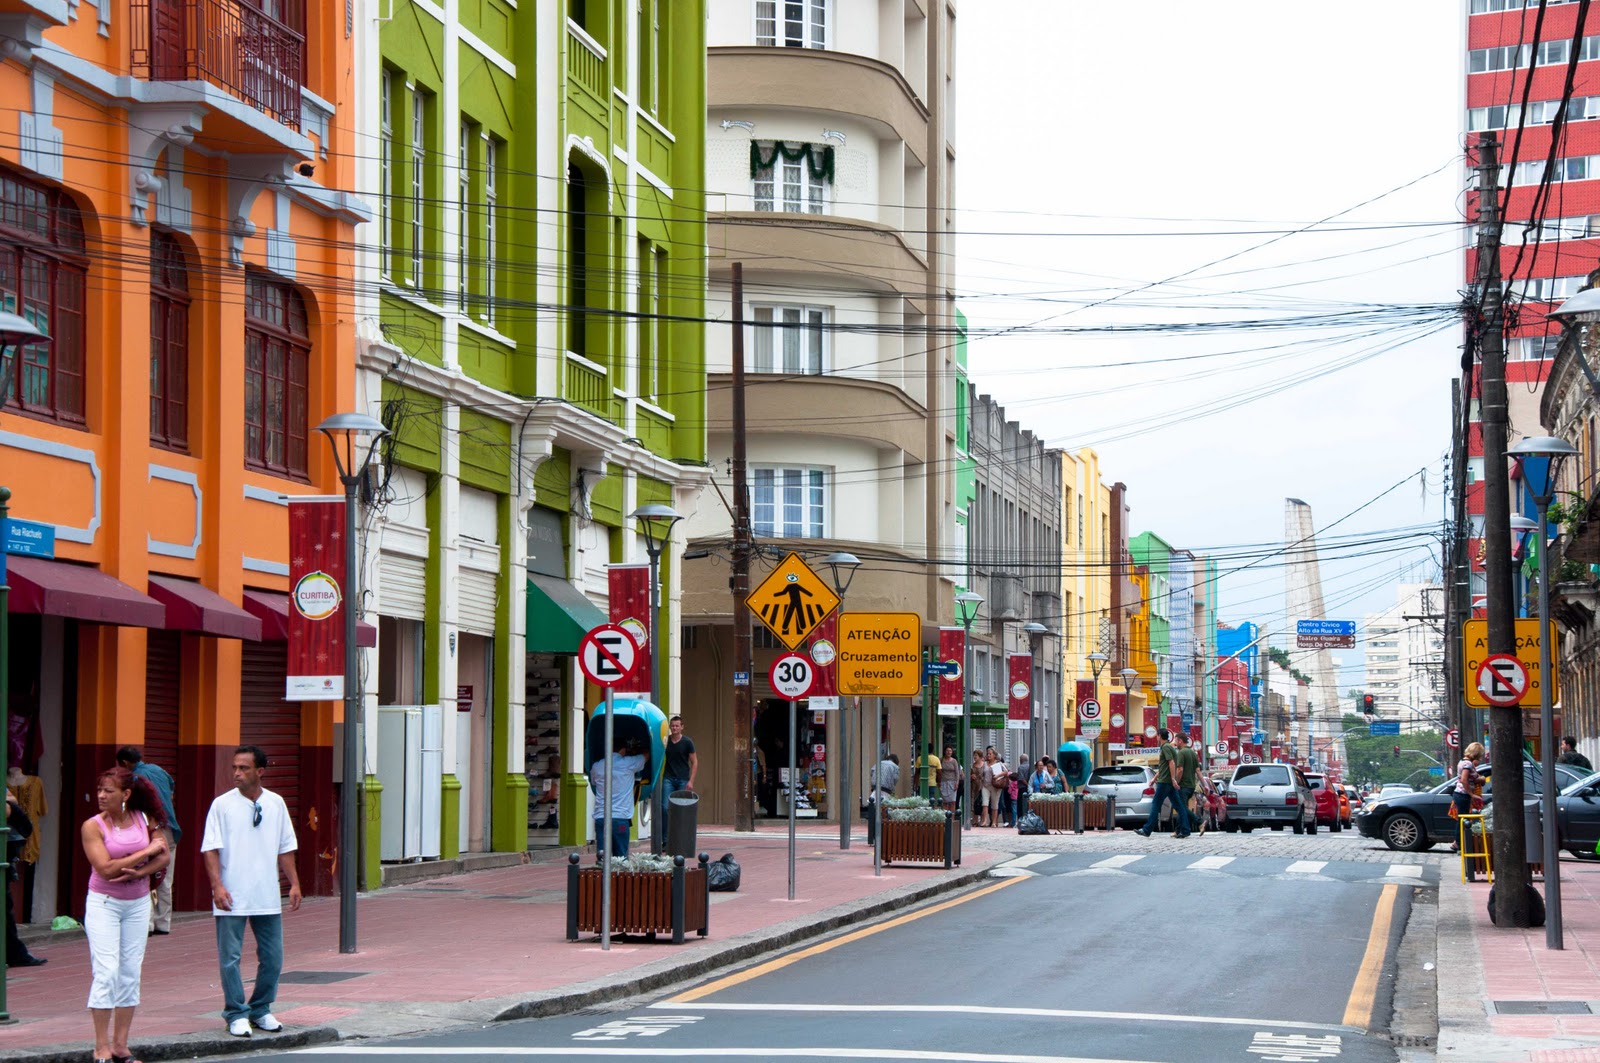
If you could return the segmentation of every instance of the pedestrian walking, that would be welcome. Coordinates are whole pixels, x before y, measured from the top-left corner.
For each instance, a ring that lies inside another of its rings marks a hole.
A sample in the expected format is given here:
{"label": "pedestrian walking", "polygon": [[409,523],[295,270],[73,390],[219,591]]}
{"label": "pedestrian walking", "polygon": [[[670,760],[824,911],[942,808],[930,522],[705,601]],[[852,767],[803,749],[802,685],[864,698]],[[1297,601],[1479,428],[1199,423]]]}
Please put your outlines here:
{"label": "pedestrian walking", "polygon": [[91,867],[83,928],[90,948],[92,982],[87,1002],[95,1034],[94,1060],[124,1063],[131,1059],[128,1043],[134,1012],[140,1001],[140,982],[151,914],[151,877],[164,871],[169,857],[161,803],[153,786],[120,765],[101,774],[97,781],[98,814],[84,821],[80,831],[82,847]]}
{"label": "pedestrian walking", "polygon": [[663,785],[661,789],[661,808],[664,816],[670,793],[681,790],[693,792],[698,763],[694,742],[684,735],[684,725],[681,716],[674,715],[669,723],[669,736],[665,749]]}
{"label": "pedestrian walking", "polygon": [[984,750],[974,749],[972,755],[972,763],[968,771],[969,783],[968,795],[973,806],[971,818],[974,826],[983,826],[983,816],[986,805],[985,791],[983,785],[987,761]]}
{"label": "pedestrian walking", "polygon": [[[1480,796],[1483,786],[1483,777],[1478,770],[1486,751],[1482,743],[1474,742],[1466,747],[1457,769],[1450,813],[1452,819],[1456,819],[1473,811],[1474,804],[1482,807]],[[1460,852],[1460,841],[1459,836],[1452,842],[1452,852]]]}
{"label": "pedestrian walking", "polygon": [[1569,765],[1580,769],[1586,772],[1590,772],[1594,770],[1589,759],[1577,751],[1575,738],[1567,736],[1562,739],[1562,751],[1557,759],[1557,763]]}
{"label": "pedestrian walking", "polygon": [[999,759],[993,746],[988,746],[985,751],[985,758],[981,771],[981,778],[983,802],[982,806],[985,813],[985,826],[992,828],[997,826],[997,817],[1000,811],[999,790],[996,785],[996,765],[1003,774],[1003,763]]}
{"label": "pedestrian walking", "polygon": [[1008,792],[1011,798],[1013,809],[1010,826],[1014,826],[1027,811],[1029,791],[1029,780],[1032,774],[1032,766],[1027,754],[1019,754],[1017,767],[1011,774],[1008,786]]}
{"label": "pedestrian walking", "polygon": [[1177,768],[1177,754],[1170,742],[1170,734],[1165,727],[1158,730],[1160,746],[1152,806],[1146,824],[1134,832],[1147,838],[1156,829],[1163,806],[1170,801],[1177,810],[1177,825],[1175,837],[1179,839],[1188,837],[1190,832],[1187,810],[1178,785],[1181,780],[1181,768]]}
{"label": "pedestrian walking", "polygon": [[129,769],[135,777],[144,779],[151,783],[160,798],[166,818],[166,824],[162,829],[168,843],[168,866],[153,894],[153,914],[150,931],[154,936],[170,934],[172,910],[172,886],[175,874],[177,848],[183,833],[177,822],[173,802],[175,784],[172,776],[161,767],[143,759],[141,750],[137,746],[126,745],[117,750],[116,759],[118,764]]}
{"label": "pedestrian walking", "polygon": [[945,808],[953,810],[958,809],[958,793],[961,774],[961,764],[955,755],[954,746],[945,746],[939,773],[939,788],[940,796]]}
{"label": "pedestrian walking", "polygon": [[871,773],[867,813],[868,845],[875,844],[879,816],[881,812],[880,800],[895,796],[900,776],[900,768],[898,754],[890,753],[873,768]]}
{"label": "pedestrian walking", "polygon": [[8,884],[18,878],[18,857],[25,844],[34,832],[34,824],[23,807],[19,796],[9,787],[6,791],[6,813],[5,839],[7,859],[4,899],[6,912],[6,962],[8,967],[15,968],[40,966],[48,962],[46,958],[33,955],[20,938]]}
{"label": "pedestrian walking", "polygon": [[[634,789],[636,777],[645,769],[647,759],[632,742],[628,742],[620,749],[614,749],[611,756],[612,796],[610,802],[612,822],[611,846],[610,851],[613,858],[627,857],[634,807]],[[590,784],[594,799],[594,834],[598,854],[604,834],[604,811],[607,799],[605,762],[604,758],[595,760],[590,771]]]}
{"label": "pedestrian walking", "polygon": [[1176,751],[1181,771],[1178,783],[1183,805],[1187,812],[1191,826],[1198,821],[1201,826],[1201,833],[1204,833],[1204,813],[1195,802],[1196,794],[1200,792],[1200,763],[1198,755],[1191,746],[1189,734],[1184,731],[1178,731],[1174,736]]}
{"label": "pedestrian walking", "polygon": [[[302,898],[295,858],[297,838],[284,800],[261,784],[270,762],[259,746],[243,744],[235,749],[230,768],[235,786],[212,800],[207,816],[200,850],[210,885],[224,1004],[223,1015],[230,1036],[251,1037],[253,1029],[276,1034],[284,1026],[272,1013],[283,962],[282,899],[279,888],[280,873],[289,882],[289,910],[298,911]],[[253,932],[258,962],[252,994],[246,1001],[240,965],[246,924]],[[340,854],[343,859],[354,859],[356,854]]]}

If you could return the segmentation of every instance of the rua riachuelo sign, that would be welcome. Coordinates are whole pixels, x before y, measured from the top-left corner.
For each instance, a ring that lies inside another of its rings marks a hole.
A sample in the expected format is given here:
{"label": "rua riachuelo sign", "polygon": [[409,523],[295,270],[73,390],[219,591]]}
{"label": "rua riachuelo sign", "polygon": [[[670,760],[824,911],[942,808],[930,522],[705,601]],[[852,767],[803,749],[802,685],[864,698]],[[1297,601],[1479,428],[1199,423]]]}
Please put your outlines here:
{"label": "rua riachuelo sign", "polygon": [[920,692],[922,681],[921,618],[917,613],[847,613],[839,614],[838,685],[840,693],[853,696],[910,697]]}

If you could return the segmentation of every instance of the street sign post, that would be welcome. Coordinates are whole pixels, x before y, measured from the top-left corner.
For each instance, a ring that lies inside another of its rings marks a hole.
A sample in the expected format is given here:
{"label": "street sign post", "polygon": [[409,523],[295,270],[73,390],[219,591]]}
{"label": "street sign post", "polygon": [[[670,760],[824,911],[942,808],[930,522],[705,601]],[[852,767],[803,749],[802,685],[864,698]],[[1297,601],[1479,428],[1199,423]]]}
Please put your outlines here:
{"label": "street sign post", "polygon": [[611,909],[611,881],[610,868],[612,841],[614,780],[613,773],[614,722],[615,718],[614,687],[629,676],[639,652],[638,647],[630,633],[620,625],[602,624],[588,631],[580,641],[578,658],[581,671],[589,680],[604,688],[606,713],[603,756],[604,800],[602,835],[597,841],[601,857],[601,948],[608,951],[610,947]]}
{"label": "street sign post", "polygon": [[1445,739],[1446,745],[1453,749],[1458,749],[1460,746],[1460,738],[1458,729],[1452,728],[1446,732]]}
{"label": "street sign post", "polygon": [[1320,620],[1299,620],[1296,625],[1297,648],[1321,649],[1354,647],[1356,638],[1356,626],[1354,621]]}
{"label": "street sign post", "polygon": [[795,650],[839,604],[839,596],[795,553],[791,552],[747,598],[746,603],[755,617],[760,620],[787,649]]}
{"label": "street sign post", "polygon": [[816,672],[812,662],[803,654],[789,653],[780,656],[774,661],[769,672],[769,681],[773,689],[788,700],[788,766],[787,770],[788,838],[788,900],[795,900],[796,874],[796,814],[799,786],[796,755],[797,733],[797,701],[808,696],[815,682]]}
{"label": "street sign post", "polygon": [[1490,705],[1497,707],[1510,707],[1520,704],[1529,689],[1530,675],[1524,663],[1517,657],[1507,654],[1490,655],[1479,663],[1474,685],[1480,696]]}
{"label": "street sign post", "polygon": [[1400,732],[1400,721],[1376,721],[1369,724],[1369,736],[1398,736]]}
{"label": "street sign post", "polygon": [[1098,701],[1091,698],[1080,703],[1078,710],[1080,720],[1085,723],[1101,721],[1102,707]]}
{"label": "street sign post", "polygon": [[[1482,620],[1465,620],[1462,625],[1465,701],[1473,708],[1488,708],[1491,703],[1482,696],[1477,685],[1478,671],[1488,653],[1487,621]],[[1516,619],[1515,624],[1515,657],[1520,660],[1529,676],[1526,695],[1530,701],[1538,702],[1542,678],[1540,666],[1540,625],[1538,619]],[[1553,621],[1546,626],[1550,639],[1550,676],[1552,704],[1560,699],[1558,653],[1558,642]]]}
{"label": "street sign post", "polygon": [[854,696],[913,697],[920,692],[922,683],[921,618],[915,613],[848,613],[839,614],[838,686],[841,693]]}

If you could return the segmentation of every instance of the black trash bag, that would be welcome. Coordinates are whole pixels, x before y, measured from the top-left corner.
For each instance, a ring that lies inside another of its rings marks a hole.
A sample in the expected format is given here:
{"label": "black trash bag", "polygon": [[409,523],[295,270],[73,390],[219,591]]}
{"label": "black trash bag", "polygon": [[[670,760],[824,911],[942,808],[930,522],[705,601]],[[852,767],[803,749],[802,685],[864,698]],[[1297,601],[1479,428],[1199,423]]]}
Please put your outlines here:
{"label": "black trash bag", "polygon": [[709,890],[715,892],[737,892],[741,878],[741,866],[735,861],[731,853],[726,853],[718,860],[707,864],[707,877]]}
{"label": "black trash bag", "polygon": [[1018,833],[1024,835],[1043,835],[1048,833],[1048,828],[1041,815],[1035,812],[1027,812],[1018,819],[1016,828]]}
{"label": "black trash bag", "polygon": [[[1541,927],[1545,925],[1546,917],[1546,911],[1543,897],[1530,883],[1526,887],[1526,902],[1528,907],[1530,920],[1529,927]],[[1492,885],[1488,895],[1488,912],[1491,924],[1497,925],[1495,914],[1495,891],[1498,885]]]}

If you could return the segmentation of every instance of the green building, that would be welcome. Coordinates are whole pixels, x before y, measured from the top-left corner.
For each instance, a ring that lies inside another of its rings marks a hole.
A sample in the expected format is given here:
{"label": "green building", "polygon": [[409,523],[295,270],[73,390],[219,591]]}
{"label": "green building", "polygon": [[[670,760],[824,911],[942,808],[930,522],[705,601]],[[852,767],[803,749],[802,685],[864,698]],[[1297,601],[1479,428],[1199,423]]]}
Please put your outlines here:
{"label": "green building", "polygon": [[[706,482],[704,417],[705,4],[696,0],[637,0],[629,7],[589,0],[392,1],[380,18],[359,23],[354,93],[369,150],[361,171],[378,220],[362,228],[364,274],[353,298],[362,403],[392,429],[368,490],[363,611],[379,628],[379,645],[367,661],[368,884],[377,882],[378,862],[583,842],[589,829],[582,728],[599,692],[586,688],[573,657],[581,632],[606,619],[608,565],[647,561],[633,510],[654,501],[688,512]],[[662,607],[676,631],[680,539],[662,553]],[[667,708],[677,687],[677,640],[669,639],[660,680]]]}
{"label": "green building", "polygon": [[[1165,709],[1172,678],[1172,652],[1171,637],[1172,617],[1171,570],[1173,547],[1154,532],[1143,532],[1130,539],[1129,548],[1134,564],[1147,571],[1146,593],[1149,623],[1149,653],[1156,670],[1156,687],[1160,695],[1159,701]],[[1156,696],[1152,691],[1148,702],[1153,705],[1158,703]]]}

